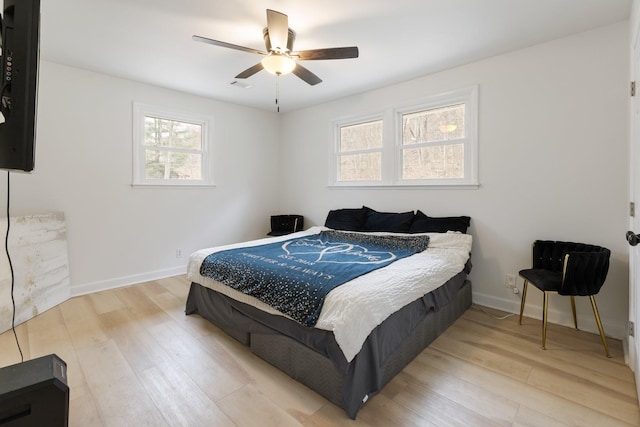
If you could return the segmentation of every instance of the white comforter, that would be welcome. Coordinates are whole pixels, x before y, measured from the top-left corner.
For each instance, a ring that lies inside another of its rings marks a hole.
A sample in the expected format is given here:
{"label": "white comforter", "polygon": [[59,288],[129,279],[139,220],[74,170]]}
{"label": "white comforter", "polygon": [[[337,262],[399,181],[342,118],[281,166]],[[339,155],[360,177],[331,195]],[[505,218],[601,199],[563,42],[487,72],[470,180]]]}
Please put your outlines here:
{"label": "white comforter", "polygon": [[[468,234],[450,233],[428,233],[430,240],[428,249],[422,252],[395,262],[383,268],[372,271],[334,289],[326,297],[316,328],[332,331],[347,361],[351,361],[360,350],[364,342],[373,329],[381,323],[390,315],[406,305],[440,286],[461,271],[469,257],[473,238]],[[265,244],[318,233],[328,228],[322,227],[311,227],[310,229],[288,235],[199,250],[190,256],[187,273],[188,279],[242,302],[253,306],[272,314],[287,316],[268,305],[251,296],[242,293],[199,274],[202,261],[211,253],[228,249]]]}

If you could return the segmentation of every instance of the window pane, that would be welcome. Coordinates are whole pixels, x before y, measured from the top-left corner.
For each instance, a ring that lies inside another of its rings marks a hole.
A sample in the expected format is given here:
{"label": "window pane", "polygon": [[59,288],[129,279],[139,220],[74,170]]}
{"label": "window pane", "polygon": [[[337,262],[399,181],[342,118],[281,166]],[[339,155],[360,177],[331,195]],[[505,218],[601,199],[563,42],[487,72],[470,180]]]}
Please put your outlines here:
{"label": "window pane", "polygon": [[382,121],[382,120],[340,127],[340,140],[338,148],[339,152],[344,152],[369,149],[382,148],[383,143],[382,126]]}
{"label": "window pane", "polygon": [[437,179],[464,178],[464,144],[452,144],[446,145],[416,148],[408,148],[403,150],[403,158],[402,179],[408,180],[417,179]]}
{"label": "window pane", "polygon": [[465,125],[464,121],[465,113],[465,104],[455,105],[412,113],[402,115],[403,135],[403,145],[428,142],[441,141],[463,138],[465,137]]}
{"label": "window pane", "polygon": [[195,180],[202,180],[202,156],[199,154],[193,154],[173,152],[161,150],[152,150],[146,149],[145,175],[146,179]]}
{"label": "window pane", "polygon": [[196,150],[202,150],[202,126],[197,124],[188,123],[155,117],[145,116],[144,123],[145,145],[152,146],[159,146],[180,148]]}
{"label": "window pane", "polygon": [[381,152],[370,153],[343,155],[339,156],[338,173],[338,181],[377,181],[381,180]]}

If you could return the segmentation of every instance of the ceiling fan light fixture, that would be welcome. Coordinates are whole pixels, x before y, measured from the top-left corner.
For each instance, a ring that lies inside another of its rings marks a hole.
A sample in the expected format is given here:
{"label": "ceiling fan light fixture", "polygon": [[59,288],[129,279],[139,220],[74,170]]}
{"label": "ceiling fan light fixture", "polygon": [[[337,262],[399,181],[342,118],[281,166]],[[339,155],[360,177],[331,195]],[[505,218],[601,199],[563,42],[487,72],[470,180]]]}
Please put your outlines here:
{"label": "ceiling fan light fixture", "polygon": [[288,56],[281,54],[271,54],[265,57],[260,61],[265,70],[275,75],[282,75],[287,74],[292,72],[296,66],[296,62]]}

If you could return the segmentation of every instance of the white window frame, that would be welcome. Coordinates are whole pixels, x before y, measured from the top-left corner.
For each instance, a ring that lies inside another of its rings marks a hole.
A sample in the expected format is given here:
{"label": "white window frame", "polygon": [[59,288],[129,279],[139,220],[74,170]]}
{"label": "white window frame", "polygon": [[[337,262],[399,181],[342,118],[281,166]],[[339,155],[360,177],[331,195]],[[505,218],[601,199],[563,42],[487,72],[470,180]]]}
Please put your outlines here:
{"label": "white window frame", "polygon": [[[395,142],[396,154],[395,181],[401,185],[436,186],[461,186],[478,185],[478,156],[477,117],[478,105],[477,86],[476,86],[432,96],[419,103],[395,109],[395,127],[396,131]],[[403,150],[412,147],[403,145],[402,116],[406,114],[451,106],[465,104],[465,137],[454,141],[443,141],[440,145],[463,142],[464,148],[464,178],[407,180],[402,178],[403,163]]]}
{"label": "white window frame", "polygon": [[[340,151],[341,128],[349,126],[368,123],[376,121],[382,121],[383,135],[385,131],[386,125],[383,113],[373,113],[367,115],[337,119],[332,122],[332,143],[330,151],[329,171],[330,177],[329,185],[342,186],[371,186],[379,185],[381,181],[338,181],[339,165],[339,157],[347,153]],[[347,154],[355,154],[377,152],[382,152],[382,169],[381,174],[383,180],[385,175],[385,167],[384,160],[387,156],[384,151],[388,151],[383,137],[383,146],[379,149],[371,149],[352,151]]]}
{"label": "white window frame", "polygon": [[[478,172],[478,85],[468,87],[440,94],[432,95],[411,103],[398,106],[390,106],[383,111],[344,118],[335,119],[331,121],[331,141],[329,153],[329,187],[342,188],[374,187],[379,188],[412,187],[433,188],[475,188],[479,187]],[[465,103],[465,109],[464,168],[465,174],[464,178],[448,179],[436,179],[406,180],[402,179],[402,152],[403,148],[402,141],[402,115],[410,113]],[[383,123],[382,176],[381,181],[338,181],[338,168],[340,127],[368,122],[381,119]]]}
{"label": "white window frame", "polygon": [[[152,105],[134,102],[133,107],[133,187],[210,187],[214,186],[212,143],[209,137],[212,135],[213,119],[209,116],[180,111]],[[202,157],[202,179],[198,180],[192,179],[186,180],[150,179],[146,178],[145,168],[145,153],[146,147],[144,143],[144,121],[147,116],[200,125],[202,129],[202,149],[199,153]]]}

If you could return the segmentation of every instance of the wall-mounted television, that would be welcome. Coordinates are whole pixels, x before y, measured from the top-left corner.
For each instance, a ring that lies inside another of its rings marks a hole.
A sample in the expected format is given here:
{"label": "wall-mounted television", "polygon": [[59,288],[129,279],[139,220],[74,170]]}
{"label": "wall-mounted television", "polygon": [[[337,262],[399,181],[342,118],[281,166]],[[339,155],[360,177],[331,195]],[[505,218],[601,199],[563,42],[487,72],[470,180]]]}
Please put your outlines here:
{"label": "wall-mounted television", "polygon": [[39,54],[40,0],[5,0],[1,20],[1,36],[2,58],[1,62],[0,107],[4,122],[0,124],[0,169],[30,171],[34,170],[35,156],[35,144]]}

